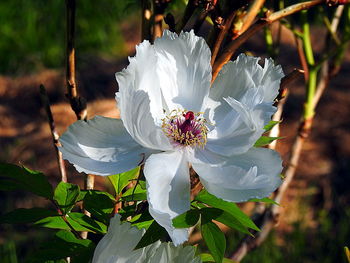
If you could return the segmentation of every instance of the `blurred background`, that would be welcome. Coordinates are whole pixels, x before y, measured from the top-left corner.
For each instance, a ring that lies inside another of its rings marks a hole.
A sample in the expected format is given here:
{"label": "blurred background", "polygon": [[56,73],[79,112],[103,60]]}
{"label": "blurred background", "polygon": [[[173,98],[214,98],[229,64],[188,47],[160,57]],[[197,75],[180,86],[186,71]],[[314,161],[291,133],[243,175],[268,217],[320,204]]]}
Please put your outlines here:
{"label": "blurred background", "polygon": [[[66,37],[65,2],[61,0],[44,1],[40,0],[0,1],[0,161],[24,165],[32,169],[42,171],[49,177],[52,184],[56,185],[60,179],[49,127],[40,102],[39,85],[44,84],[48,92],[57,128],[61,135],[76,118],[65,96],[65,45]],[[250,253],[242,262],[345,262],[343,247],[350,245],[350,121],[350,53],[348,49],[338,76],[332,79],[319,104],[311,135],[305,143],[296,175],[281,205],[283,213],[280,222],[263,245]],[[113,75],[128,65],[127,56],[133,56],[136,43],[141,41],[140,3],[136,0],[78,1],[76,19],[76,62],[78,91],[88,100],[88,118],[98,115],[119,117],[114,95],[118,87]],[[40,244],[53,235],[54,231],[26,225],[11,225],[1,224],[0,229],[0,262],[21,262],[38,248]],[[304,94],[304,83],[301,79],[288,86],[290,94],[286,103],[281,126],[281,134],[284,138],[278,141],[277,149],[286,161],[297,129],[301,113]],[[296,68],[301,68],[294,40],[290,31],[282,27],[279,52],[275,54],[275,62],[281,65],[286,74]],[[48,205],[45,200],[33,196],[27,193],[19,192],[0,192],[0,213],[5,213],[14,209]],[[313,15],[319,11],[316,7],[310,15],[313,48],[316,58],[321,58],[326,27]],[[256,56],[269,57],[264,35],[261,31],[241,47],[240,52],[248,52]],[[83,177],[67,163],[68,181],[83,186]],[[227,231],[228,252],[232,252],[242,236],[234,232]],[[186,0],[172,1],[168,8],[176,17],[183,12]],[[109,189],[109,182],[104,178],[96,177],[96,189]],[[204,24],[198,34],[205,36],[208,32],[208,27]],[[271,28],[274,35],[278,25],[274,24]],[[249,204],[244,208],[249,210]]]}

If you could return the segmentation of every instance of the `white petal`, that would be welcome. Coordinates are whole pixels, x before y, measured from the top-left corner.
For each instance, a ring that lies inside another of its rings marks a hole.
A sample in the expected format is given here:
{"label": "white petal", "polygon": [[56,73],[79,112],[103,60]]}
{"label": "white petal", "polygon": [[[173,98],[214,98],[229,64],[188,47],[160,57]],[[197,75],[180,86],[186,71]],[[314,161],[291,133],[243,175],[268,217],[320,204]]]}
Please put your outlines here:
{"label": "white petal", "polygon": [[158,59],[157,73],[160,80],[162,93],[170,111],[178,108],[190,110],[196,112],[203,112],[203,99],[208,96],[211,78],[211,67],[210,63],[211,53],[209,48],[204,39],[196,36],[192,31],[188,33],[182,32],[179,36],[175,33],[165,30],[163,36],[155,40],[155,49]]}
{"label": "white petal", "polygon": [[120,223],[120,215],[116,214],[110,221],[110,223],[107,234],[102,238],[95,249],[93,259],[93,263],[143,263],[146,257],[146,254],[151,250],[152,254],[154,253],[156,248],[160,245],[159,241],[143,249],[133,250],[137,244],[141,239],[143,232],[135,227],[132,227],[130,223]]}
{"label": "white petal", "polygon": [[258,64],[260,58],[248,56],[242,54],[233,62],[228,62],[223,68],[214,82],[209,96],[214,100],[219,101],[223,98],[232,97],[239,101],[248,89],[258,89],[262,91],[264,102],[272,102],[276,97],[278,93],[281,78],[284,76],[282,69],[279,65],[275,67],[272,59],[265,59],[264,68]]}
{"label": "white petal", "polygon": [[135,57],[129,59],[130,63],[128,67],[121,72],[115,75],[119,85],[119,92],[116,93],[116,97],[120,111],[121,118],[125,127],[134,140],[143,146],[151,149],[160,150],[168,150],[173,149],[161,128],[161,120],[163,116],[163,101],[160,89],[159,81],[155,71],[157,60],[153,47],[146,41],[136,47],[136,53]]}
{"label": "white petal", "polygon": [[91,173],[101,175],[108,175],[120,173],[127,171],[141,164],[151,151],[144,148],[135,142],[125,129],[121,120],[98,116],[88,121],[78,121],[70,126],[68,130],[61,136],[60,141],[63,145],[58,149],[63,153],[63,158],[72,163],[79,172]]}
{"label": "white petal", "polygon": [[180,151],[177,152],[165,152],[151,155],[147,160],[145,164],[144,173],[146,178],[149,207],[149,211],[153,218],[162,226],[166,229],[175,245],[178,245],[188,240],[188,229],[175,229],[172,225],[172,219],[190,209],[190,190],[189,167],[185,155]]}
{"label": "white petal", "polygon": [[181,246],[176,247],[171,243],[162,243],[159,241],[140,249],[134,250],[135,247],[140,240],[145,231],[137,229],[136,227],[132,227],[129,222],[120,223],[120,214],[116,214],[110,221],[110,223],[107,234],[102,238],[96,247],[93,257],[93,263],[174,263],[200,263],[201,261],[199,257],[195,257],[195,252],[194,247],[188,246],[185,247]]}
{"label": "white petal", "polygon": [[264,148],[252,148],[247,153],[237,156],[232,157],[223,165],[213,165],[201,163],[192,163],[194,169],[198,174],[203,185],[208,191],[218,197],[228,201],[241,202],[246,201],[252,198],[261,198],[269,196],[282,183],[279,175],[282,169],[282,162],[278,153],[272,150]]}
{"label": "white petal", "polygon": [[211,151],[228,156],[241,154],[251,148],[264,131],[263,127],[271,120],[271,115],[277,110],[273,105],[273,99],[277,96],[280,80],[284,76],[280,67],[274,66],[272,60],[266,60],[264,68],[258,64],[259,59],[242,55],[240,55],[235,62],[231,62],[226,65],[214,83],[208,99],[209,103],[206,112],[211,122],[215,124],[208,134],[208,142],[206,147]]}
{"label": "white petal", "polygon": [[195,255],[195,248],[190,246],[185,246],[187,247],[180,246],[176,247],[171,243],[162,243],[159,247],[156,252],[153,256],[148,263],[199,263],[201,262],[200,257],[194,257]]}
{"label": "white petal", "polygon": [[221,109],[230,107],[230,110],[227,110],[224,116],[208,134],[208,141],[205,147],[210,151],[227,156],[242,154],[252,147],[259,137],[263,134],[264,130],[263,127],[271,120],[271,115],[275,112],[275,108],[271,104],[265,103],[258,104],[252,108],[248,108],[247,106],[231,97],[225,99],[226,105],[218,108]]}
{"label": "white petal", "polygon": [[227,161],[227,157],[217,154],[211,151],[206,148],[202,149],[203,148],[189,148],[187,151],[187,157],[190,163],[202,163],[214,165],[221,164]]}

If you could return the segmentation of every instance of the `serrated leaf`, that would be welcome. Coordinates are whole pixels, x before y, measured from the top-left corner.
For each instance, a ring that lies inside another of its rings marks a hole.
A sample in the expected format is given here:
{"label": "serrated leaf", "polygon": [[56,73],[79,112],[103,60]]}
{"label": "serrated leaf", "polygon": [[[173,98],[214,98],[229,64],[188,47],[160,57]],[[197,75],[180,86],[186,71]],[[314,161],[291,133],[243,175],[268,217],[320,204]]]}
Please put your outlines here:
{"label": "serrated leaf", "polygon": [[137,245],[136,244],[135,250],[141,248],[145,247],[155,242],[163,237],[167,235],[167,234],[166,230],[162,227],[155,221],[152,222],[152,223],[146,231]]}
{"label": "serrated leaf", "polygon": [[80,190],[78,185],[62,182],[60,182],[57,186],[54,192],[54,199],[57,203],[59,206],[61,211],[65,214],[67,214],[74,206],[80,194]]}
{"label": "serrated leaf", "polygon": [[0,163],[0,178],[2,177],[7,179],[13,180],[15,185],[17,186],[19,190],[26,190],[31,192],[39,196],[46,197],[44,198],[52,199],[53,195],[53,190],[51,185],[48,181],[47,177],[41,172],[33,171],[27,168],[5,163]]}
{"label": "serrated leaf", "polygon": [[27,262],[34,263],[43,262],[47,262],[47,260],[57,260],[62,259],[70,256],[72,261],[77,260],[76,262],[89,262],[92,256],[95,246],[93,242],[87,239],[77,239],[72,232],[61,230],[55,234],[55,237],[51,240],[42,244],[40,249],[30,256]]}
{"label": "serrated leaf", "polygon": [[129,189],[123,193],[122,197],[120,198],[124,201],[129,201],[127,202],[134,201],[140,201],[147,200],[147,196],[146,185],[144,181],[139,181],[137,185],[134,187]]}
{"label": "serrated leaf", "polygon": [[174,227],[177,228],[188,228],[197,224],[198,221],[200,216],[200,211],[196,209],[195,210],[191,210],[184,212],[186,213],[181,214],[173,219],[172,222]]}
{"label": "serrated leaf", "polygon": [[280,206],[278,205],[280,204],[275,201],[267,197],[263,198],[260,198],[262,199],[254,198],[247,201],[250,202],[261,202],[269,204],[274,204]]}
{"label": "serrated leaf", "polygon": [[93,216],[100,221],[107,225],[109,222],[111,214],[114,209],[115,204],[116,202],[113,196],[106,192],[99,191],[89,190],[86,194],[83,201],[84,207],[86,210],[90,212],[92,216]]}
{"label": "serrated leaf", "polygon": [[269,131],[276,125],[282,122],[280,121],[271,121],[266,125],[264,127],[265,132]]}
{"label": "serrated leaf", "polygon": [[140,171],[140,167],[136,167],[136,168],[126,172],[114,175],[108,176],[108,178],[112,184],[114,188],[117,195],[119,195],[122,191],[130,182],[132,180],[138,177]]}
{"label": "serrated leaf", "polygon": [[107,226],[101,222],[100,222],[89,217],[82,213],[72,212],[73,213],[69,213],[69,218],[73,220],[82,226],[89,229],[91,232],[95,232],[99,233],[104,234],[107,232]]}
{"label": "serrated leaf", "polygon": [[262,147],[268,145],[275,140],[284,138],[282,137],[272,137],[266,136],[262,136],[255,142],[254,147]]}
{"label": "serrated leaf", "polygon": [[23,208],[19,208],[8,213],[0,216],[0,223],[16,224],[25,223],[31,223],[47,217],[53,216],[57,216],[58,214],[56,211],[50,210],[43,208],[33,208],[27,209]]}
{"label": "serrated leaf", "polygon": [[235,229],[246,234],[252,235],[251,234],[250,232],[249,232],[247,227],[245,226],[238,220],[229,213],[221,209],[215,208],[208,207],[201,209],[200,212],[202,216],[202,222],[206,223],[212,220],[215,220],[224,224],[233,229]]}
{"label": "serrated leaf", "polygon": [[201,233],[204,240],[206,244],[216,263],[222,263],[222,262],[226,248],[226,240],[225,236],[220,229],[215,223],[211,222],[207,222],[207,223],[201,225]]}
{"label": "serrated leaf", "polygon": [[245,214],[241,211],[237,205],[231,202],[228,202],[216,197],[216,196],[209,194],[206,190],[202,190],[195,198],[195,200],[206,204],[215,208],[218,208],[227,212],[237,219],[240,223],[246,227],[248,227],[257,231],[261,231],[260,230],[250,218]]}
{"label": "serrated leaf", "polygon": [[[201,256],[200,257],[203,263],[211,262],[215,262],[215,261],[212,255],[207,253],[203,253],[199,255]],[[223,259],[222,263],[238,263],[238,262],[227,258],[223,258]]]}

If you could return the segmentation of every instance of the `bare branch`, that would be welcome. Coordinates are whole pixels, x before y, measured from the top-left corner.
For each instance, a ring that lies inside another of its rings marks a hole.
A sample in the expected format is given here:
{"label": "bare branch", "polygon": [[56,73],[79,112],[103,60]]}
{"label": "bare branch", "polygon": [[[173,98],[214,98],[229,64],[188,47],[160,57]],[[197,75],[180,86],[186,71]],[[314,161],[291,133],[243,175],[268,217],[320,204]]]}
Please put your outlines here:
{"label": "bare branch", "polygon": [[236,38],[247,30],[251,25],[258,13],[262,7],[265,1],[266,0],[255,0],[250,6],[246,14],[243,18],[242,20],[243,25],[242,26],[238,32],[236,32]]}
{"label": "bare branch", "polygon": [[250,27],[242,34],[236,39],[230,42],[225,48],[221,55],[218,57],[213,66],[212,81],[213,82],[217,76],[223,65],[227,63],[230,59],[236,50],[253,35],[265,26],[281,19],[292,14],[312,7],[320,4],[326,2],[326,0],[315,0],[313,1],[309,1],[293,5],[271,14],[270,14],[265,18],[260,19],[256,22]]}
{"label": "bare branch", "polygon": [[66,72],[67,92],[67,96],[70,101],[71,106],[76,115],[78,120],[85,120],[87,117],[87,111],[86,100],[83,98],[78,96],[76,80],[75,73],[75,22],[76,4],[75,0],[66,0],[67,24],[67,51]]}
{"label": "bare branch", "polygon": [[61,181],[66,182],[67,182],[67,177],[64,162],[62,155],[62,154],[58,149],[61,145],[59,141],[59,136],[57,130],[56,132],[55,124],[51,110],[48,96],[45,87],[42,85],[40,85],[40,96],[42,104],[45,110],[47,116],[48,122],[51,132],[53,142],[56,153],[57,160],[60,174],[61,178]]}

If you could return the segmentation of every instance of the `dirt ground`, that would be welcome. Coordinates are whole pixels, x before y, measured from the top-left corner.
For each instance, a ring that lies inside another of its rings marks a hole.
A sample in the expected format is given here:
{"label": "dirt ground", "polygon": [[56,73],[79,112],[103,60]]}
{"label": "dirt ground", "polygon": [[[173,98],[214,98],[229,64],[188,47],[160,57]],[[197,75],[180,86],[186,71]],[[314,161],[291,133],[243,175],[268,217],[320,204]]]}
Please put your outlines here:
{"label": "dirt ground", "polygon": [[[303,219],[309,228],[318,228],[315,211],[324,210],[330,213],[335,209],[349,204],[350,196],[348,188],[350,181],[350,91],[349,87],[350,63],[350,56],[349,52],[340,72],[331,82],[319,104],[311,135],[305,143],[295,178],[282,203],[283,213],[280,223],[277,227],[277,232],[282,234],[293,230],[293,223]],[[65,97],[64,70],[44,70],[34,75],[17,77],[0,76],[0,161],[22,164],[32,169],[43,171],[55,186],[59,181],[56,158],[46,117],[41,107],[38,89],[40,84],[44,84],[48,92],[57,129],[61,135],[75,120],[75,116],[70,108]],[[79,68],[78,61],[78,79],[79,89],[84,97],[88,99],[88,116],[100,115],[117,118],[119,115],[114,98],[114,94],[117,90],[117,85],[113,75],[127,65],[127,60],[121,61],[108,61],[98,58],[91,58],[90,63],[83,68]],[[288,87],[290,94],[286,103],[281,126],[281,135],[284,139],[279,140],[277,148],[286,162],[295,136],[302,107],[302,101],[304,94],[304,89],[301,80]],[[287,74],[295,67],[300,67],[293,43],[289,38],[288,33],[284,35],[281,48],[283,52],[277,61]],[[15,197],[11,196],[12,200],[10,205],[0,205],[3,212],[16,207],[28,207],[40,205],[41,200],[22,195]],[[68,170],[68,181],[78,183],[82,188],[83,176],[75,171],[71,164],[65,163]],[[263,49],[255,45],[254,39],[244,47],[252,50],[259,55],[264,53]],[[106,178],[96,177],[96,189],[103,189],[106,184]],[[316,50],[320,51],[322,47],[315,38],[314,43]],[[133,39],[128,39],[131,47],[138,41]],[[9,200],[4,193],[0,193],[3,200]],[[320,29],[317,37],[324,32]],[[5,230],[0,225],[0,233]],[[6,237],[0,234],[0,244],[3,240],[1,236]],[[258,35],[258,41],[262,41]]]}

